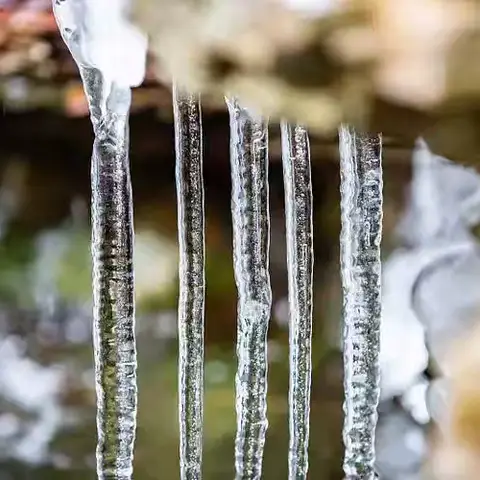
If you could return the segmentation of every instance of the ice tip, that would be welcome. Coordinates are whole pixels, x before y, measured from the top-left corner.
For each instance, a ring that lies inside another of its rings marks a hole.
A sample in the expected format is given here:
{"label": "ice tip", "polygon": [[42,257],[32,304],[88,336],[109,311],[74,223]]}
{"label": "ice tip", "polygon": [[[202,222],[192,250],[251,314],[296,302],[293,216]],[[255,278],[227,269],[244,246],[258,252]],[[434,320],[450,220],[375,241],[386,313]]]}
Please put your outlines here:
{"label": "ice tip", "polygon": [[413,165],[419,166],[424,165],[429,165],[433,162],[435,162],[437,158],[432,152],[429,147],[427,143],[422,137],[418,137],[415,142],[412,154],[412,161]]}
{"label": "ice tip", "polygon": [[414,150],[425,150],[430,152],[430,149],[427,143],[424,139],[423,137],[418,137],[415,142],[414,148],[416,149]]}

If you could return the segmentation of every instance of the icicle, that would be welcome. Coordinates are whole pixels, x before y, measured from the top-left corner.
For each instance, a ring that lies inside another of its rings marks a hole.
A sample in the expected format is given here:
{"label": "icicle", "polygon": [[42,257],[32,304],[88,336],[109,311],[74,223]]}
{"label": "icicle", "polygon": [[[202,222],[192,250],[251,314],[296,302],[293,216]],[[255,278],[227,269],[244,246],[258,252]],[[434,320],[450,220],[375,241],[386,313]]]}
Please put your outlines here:
{"label": "icicle", "polygon": [[282,150],[284,177],[287,244],[287,257],[289,284],[290,326],[290,371],[289,404],[290,437],[289,460],[289,479],[307,479],[310,406],[311,367],[311,343],[313,296],[312,290],[313,274],[313,255],[312,194],[310,152],[308,133],[304,127],[298,125],[292,126],[282,121]]}
{"label": "icicle", "polygon": [[234,269],[239,298],[238,309],[238,333],[237,344],[238,366],[236,378],[236,391],[237,431],[235,449],[236,479],[261,479],[263,453],[267,426],[267,333],[271,310],[272,297],[269,272],[269,208],[268,185],[268,129],[267,122],[251,115],[249,111],[241,107],[235,99],[227,99],[230,118],[230,148],[232,175],[232,205],[233,227]]}
{"label": "icicle", "polygon": [[[128,115],[131,97],[130,89],[107,83],[99,70],[82,67],[81,73],[90,106],[95,135],[92,158],[92,234],[95,370],[97,397],[97,474],[99,479],[127,480],[132,478],[137,404],[135,326],[133,260],[133,220],[132,197],[128,152],[129,146]],[[103,92],[109,92],[105,98]]]}
{"label": "icicle", "polygon": [[98,407],[97,418],[98,437],[97,456],[97,472],[100,479],[131,479],[133,472],[133,450],[135,437],[137,398],[136,373],[136,355],[134,319],[133,236],[133,214],[128,152],[129,145],[128,124],[128,114],[131,93],[129,88],[120,88],[112,83],[104,111],[97,102],[102,101],[97,82],[101,79],[98,71],[84,70],[82,74],[86,91],[90,101],[95,133],[92,160],[92,240],[94,303],[94,329],[95,363]]}
{"label": "icicle", "polygon": [[79,68],[88,100],[95,137],[92,158],[92,233],[95,377],[97,394],[97,474],[99,479],[118,480],[130,480],[133,474],[133,452],[135,438],[137,399],[136,370],[137,366],[134,324],[133,225],[132,196],[129,166],[129,131],[128,120],[131,101],[130,87],[140,84],[144,77],[147,39],[126,21],[128,1],[123,0],[54,0],[53,5],[55,15],[62,36]]}
{"label": "icicle", "polygon": [[173,97],[175,124],[176,154],[177,155],[176,174],[178,206],[178,222],[180,257],[179,274],[180,281],[179,306],[179,367],[180,431],[180,460],[181,478],[185,480],[201,479],[202,454],[203,406],[204,350],[204,312],[205,290],[204,255],[204,194],[202,166],[202,132],[200,100],[197,96],[183,93],[174,87]]}
{"label": "icicle", "polygon": [[381,308],[381,272],[380,249],[382,226],[382,198],[381,135],[371,136],[360,134],[347,126],[341,126],[340,133],[341,209],[342,213],[341,254],[341,269],[344,300],[344,346],[345,398],[344,409],[345,417],[343,434],[345,446],[344,471],[347,479],[375,479],[374,467],[375,457],[374,443],[379,395],[379,367],[378,363]]}

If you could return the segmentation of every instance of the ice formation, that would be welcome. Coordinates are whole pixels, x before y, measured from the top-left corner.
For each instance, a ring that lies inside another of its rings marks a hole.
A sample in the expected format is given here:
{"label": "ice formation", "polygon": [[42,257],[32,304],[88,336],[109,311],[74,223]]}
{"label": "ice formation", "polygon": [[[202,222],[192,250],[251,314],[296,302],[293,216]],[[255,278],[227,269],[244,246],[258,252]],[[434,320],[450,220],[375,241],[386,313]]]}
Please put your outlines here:
{"label": "ice formation", "polygon": [[340,242],[341,256],[341,271],[343,291],[343,314],[344,328],[343,341],[345,402],[344,409],[345,414],[343,435],[345,446],[344,471],[347,480],[359,479],[373,480],[375,476],[375,432],[380,391],[379,364],[381,305],[381,272],[380,245],[382,233],[383,178],[382,173],[382,144],[380,135],[372,136],[358,133],[351,127],[341,125],[340,132],[341,221],[342,229]]}
{"label": "ice formation", "polygon": [[135,438],[137,401],[134,286],[133,271],[133,209],[129,162],[129,129],[128,120],[131,101],[131,88],[141,83],[145,72],[147,39],[128,23],[129,3],[125,0],[53,0],[54,13],[62,36],[79,68],[88,100],[95,137],[92,158],[92,234],[95,372],[97,396],[97,474],[100,479],[128,480],[133,476],[133,451]]}
{"label": "ice formation", "polygon": [[232,174],[232,201],[234,270],[238,293],[238,304],[237,347],[238,365],[236,377],[236,395],[237,429],[235,449],[236,479],[261,479],[263,454],[267,424],[267,336],[272,304],[272,296],[269,271],[269,254],[270,232],[268,183],[268,131],[267,122],[251,113],[248,109],[243,108],[236,99],[231,98],[227,100],[230,117],[230,150]]}
{"label": "ice formation", "polygon": [[311,347],[313,300],[313,205],[311,175],[310,148],[307,130],[299,125],[292,125],[282,122],[282,151],[284,175],[287,248],[287,263],[289,280],[290,336],[290,371],[289,402],[290,439],[289,456],[289,479],[306,479],[308,470],[308,454],[310,411],[311,363]]}
{"label": "ice formation", "polygon": [[174,86],[173,100],[174,108],[176,151],[177,158],[176,173],[178,208],[178,224],[180,257],[179,266],[180,289],[179,296],[179,399],[180,421],[180,462],[181,478],[186,480],[201,479],[202,463],[203,407],[204,361],[205,251],[204,226],[204,198],[201,108],[198,96],[187,94]]}

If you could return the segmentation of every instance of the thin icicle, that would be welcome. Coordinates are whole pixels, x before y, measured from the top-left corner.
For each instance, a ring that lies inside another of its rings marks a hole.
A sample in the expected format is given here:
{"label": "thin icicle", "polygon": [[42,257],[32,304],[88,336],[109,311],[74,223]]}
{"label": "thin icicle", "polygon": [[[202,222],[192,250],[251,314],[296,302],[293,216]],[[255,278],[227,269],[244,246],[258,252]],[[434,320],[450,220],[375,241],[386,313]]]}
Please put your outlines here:
{"label": "thin icicle", "polygon": [[381,161],[382,145],[380,135],[371,136],[359,133],[347,126],[341,126],[340,133],[341,215],[342,219],[341,248],[341,269],[343,290],[344,328],[344,380],[345,396],[344,411],[345,415],[343,435],[345,446],[344,471],[347,480],[374,479],[375,450],[374,445],[379,395],[379,347],[381,308],[381,272],[380,249],[382,230],[382,189],[383,185]]}
{"label": "thin icicle", "polygon": [[179,268],[180,287],[179,298],[179,401],[180,441],[180,461],[181,479],[186,480],[200,479],[202,475],[203,396],[204,368],[204,304],[205,300],[204,243],[204,197],[203,174],[201,109],[199,97],[181,92],[174,86],[173,98],[175,125],[176,155],[177,155],[176,172],[180,261]]}
{"label": "thin icicle", "polygon": [[269,272],[269,235],[270,231],[268,184],[268,126],[266,121],[253,116],[234,99],[226,99],[230,116],[230,149],[232,176],[232,206],[233,228],[234,267],[239,299],[238,305],[237,346],[238,366],[236,378],[236,397],[237,429],[235,451],[236,478],[244,480],[261,479],[263,454],[267,425],[267,335],[271,309],[272,297]]}
{"label": "thin icicle", "polygon": [[313,294],[312,290],[313,276],[313,234],[311,169],[309,140],[307,130],[299,125],[292,126],[283,121],[281,126],[282,138],[282,150],[285,196],[287,244],[287,258],[289,285],[290,325],[290,371],[289,404],[290,440],[289,455],[289,479],[294,480],[306,479],[308,470],[308,453],[310,410],[311,365],[311,345]]}

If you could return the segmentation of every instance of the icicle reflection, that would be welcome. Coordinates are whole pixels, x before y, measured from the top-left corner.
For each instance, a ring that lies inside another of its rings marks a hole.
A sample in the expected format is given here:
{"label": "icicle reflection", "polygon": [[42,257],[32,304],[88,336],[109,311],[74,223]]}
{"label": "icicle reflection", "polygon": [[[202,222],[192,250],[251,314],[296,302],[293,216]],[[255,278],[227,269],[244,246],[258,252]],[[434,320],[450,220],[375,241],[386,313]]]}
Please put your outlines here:
{"label": "icicle reflection", "polygon": [[304,127],[298,125],[292,126],[284,122],[281,127],[282,131],[282,150],[284,177],[287,245],[287,259],[289,284],[290,332],[290,371],[289,404],[290,437],[289,458],[289,479],[306,479],[308,470],[308,453],[310,409],[311,363],[311,343],[313,296],[312,288],[313,282],[313,241],[312,194],[310,152],[308,133]]}
{"label": "icicle reflection", "polygon": [[382,196],[381,135],[372,136],[358,133],[348,126],[341,126],[340,133],[341,215],[342,219],[341,248],[341,270],[343,290],[344,326],[344,350],[345,396],[344,411],[345,415],[343,436],[345,445],[344,470],[347,479],[374,479],[375,450],[374,446],[379,396],[379,348],[381,305],[381,272],[380,249],[382,229]]}
{"label": "icicle reflection", "polygon": [[204,366],[204,305],[205,301],[204,242],[204,194],[202,166],[202,132],[200,100],[197,96],[184,93],[174,86],[173,102],[174,106],[176,150],[177,159],[176,172],[178,211],[178,227],[180,256],[179,271],[180,284],[179,301],[179,397],[180,423],[180,466],[182,479],[200,479],[202,466],[203,400]]}
{"label": "icicle reflection", "polygon": [[269,272],[269,238],[270,232],[268,182],[268,129],[266,121],[253,117],[250,112],[239,105],[236,99],[227,99],[230,118],[230,150],[232,174],[232,200],[234,263],[235,276],[239,298],[238,307],[237,344],[238,366],[236,378],[236,395],[237,429],[235,451],[236,479],[261,479],[263,453],[267,426],[267,335],[272,303],[272,296]]}

